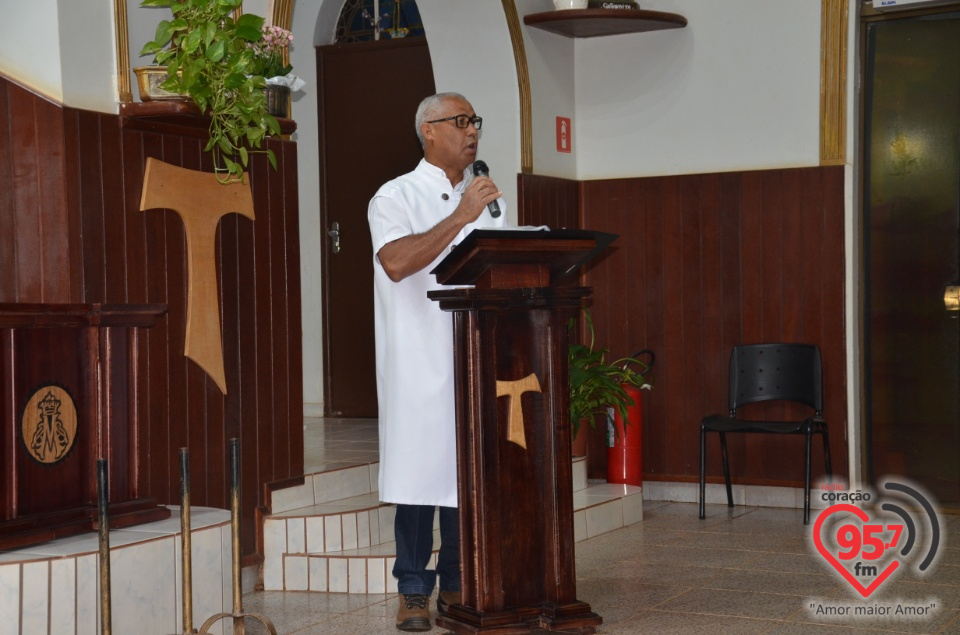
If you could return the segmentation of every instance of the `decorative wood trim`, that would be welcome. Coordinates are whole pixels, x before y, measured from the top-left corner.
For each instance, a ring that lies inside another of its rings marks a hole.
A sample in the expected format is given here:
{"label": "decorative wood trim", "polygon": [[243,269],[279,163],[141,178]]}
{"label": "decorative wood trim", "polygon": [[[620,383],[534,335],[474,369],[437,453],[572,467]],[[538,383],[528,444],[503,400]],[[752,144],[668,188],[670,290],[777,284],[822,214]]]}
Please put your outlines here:
{"label": "decorative wood trim", "polygon": [[843,165],[846,160],[846,110],[848,7],[849,0],[822,0],[821,27],[821,80],[820,103],[820,165]]}
{"label": "decorative wood trim", "polygon": [[[292,30],[292,16],[295,0],[272,0],[270,4],[269,15],[269,20],[271,24],[288,30]],[[290,49],[287,47],[283,49],[282,58],[285,64],[290,64]],[[288,104],[287,110],[292,118],[293,103],[290,95],[287,96]]]}
{"label": "decorative wood trim", "polygon": [[115,44],[117,55],[117,78],[118,98],[121,103],[128,103],[133,101],[130,78],[129,39],[126,0],[114,0]]}
{"label": "decorative wood trim", "polygon": [[517,73],[520,105],[521,159],[521,172],[527,174],[533,173],[532,126],[532,105],[529,73],[522,32],[516,6],[515,0],[502,0],[512,44]]}
{"label": "decorative wood trim", "polygon": [[292,16],[294,5],[294,0],[275,0],[271,2],[270,19],[272,24],[290,30],[292,22]]}

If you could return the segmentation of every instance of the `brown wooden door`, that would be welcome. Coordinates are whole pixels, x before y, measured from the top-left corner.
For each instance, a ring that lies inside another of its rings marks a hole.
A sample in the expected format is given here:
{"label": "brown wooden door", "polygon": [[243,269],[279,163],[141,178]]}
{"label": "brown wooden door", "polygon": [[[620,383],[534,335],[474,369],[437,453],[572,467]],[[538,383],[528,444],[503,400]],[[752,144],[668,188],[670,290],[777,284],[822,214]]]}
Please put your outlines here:
{"label": "brown wooden door", "polygon": [[924,486],[942,505],[960,505],[960,394],[958,360],[960,353],[960,320],[944,304],[945,287],[958,284],[960,273],[960,60],[960,12],[921,18],[903,18],[869,24],[867,30],[865,135],[864,232],[866,252],[866,375],[868,463],[872,480],[888,475],[906,476]]}
{"label": "brown wooden door", "polygon": [[373,254],[366,213],[370,198],[383,183],[414,168],[423,155],[414,126],[416,109],[422,99],[435,91],[428,47],[424,37],[317,47],[320,139],[321,219],[323,231],[330,232],[336,222],[339,234],[339,251],[335,254],[333,238],[328,235],[322,245],[324,358],[324,409],[326,416],[377,417],[373,312]]}

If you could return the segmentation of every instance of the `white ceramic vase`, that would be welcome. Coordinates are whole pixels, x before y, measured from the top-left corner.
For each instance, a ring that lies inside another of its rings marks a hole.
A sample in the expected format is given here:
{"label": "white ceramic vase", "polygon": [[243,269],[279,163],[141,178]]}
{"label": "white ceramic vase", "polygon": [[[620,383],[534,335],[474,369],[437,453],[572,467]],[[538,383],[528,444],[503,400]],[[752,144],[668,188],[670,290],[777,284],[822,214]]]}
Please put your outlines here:
{"label": "white ceramic vase", "polygon": [[556,10],[575,9],[585,9],[588,5],[588,0],[553,0]]}

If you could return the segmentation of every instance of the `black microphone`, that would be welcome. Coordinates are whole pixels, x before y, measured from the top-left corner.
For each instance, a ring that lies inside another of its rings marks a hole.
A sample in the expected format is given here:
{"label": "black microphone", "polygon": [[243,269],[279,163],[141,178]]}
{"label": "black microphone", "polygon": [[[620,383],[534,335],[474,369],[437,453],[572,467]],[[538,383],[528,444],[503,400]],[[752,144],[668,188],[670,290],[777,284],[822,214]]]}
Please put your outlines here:
{"label": "black microphone", "polygon": [[[473,172],[475,176],[484,176],[489,177],[489,170],[487,165],[483,160],[478,160],[473,165]],[[487,205],[491,217],[497,218],[502,214],[498,204],[497,200],[494,200]]]}

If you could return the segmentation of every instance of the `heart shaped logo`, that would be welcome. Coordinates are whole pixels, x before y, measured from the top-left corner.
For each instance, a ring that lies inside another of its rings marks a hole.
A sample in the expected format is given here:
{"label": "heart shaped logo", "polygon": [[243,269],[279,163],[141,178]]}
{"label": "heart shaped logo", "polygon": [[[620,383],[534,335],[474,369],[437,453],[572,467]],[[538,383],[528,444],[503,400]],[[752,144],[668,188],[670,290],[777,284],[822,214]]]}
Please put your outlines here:
{"label": "heart shaped logo", "polygon": [[[818,516],[814,528],[814,542],[818,551],[841,575],[851,586],[866,599],[899,568],[900,562],[894,558],[880,572],[877,565],[865,564],[865,561],[877,561],[886,550],[895,546],[903,529],[903,525],[891,525],[871,524],[869,515],[858,507],[848,504],[836,504],[826,509]],[[823,541],[822,532],[824,523],[833,515],[842,512],[853,514],[861,521],[859,525],[848,523],[840,526],[835,537],[839,547],[836,556]],[[886,531],[894,532],[890,542],[885,542],[877,535]],[[854,573],[864,577],[874,576],[868,587],[863,585]],[[864,559],[855,562],[853,572],[845,566],[841,560],[851,561],[858,558]]]}

